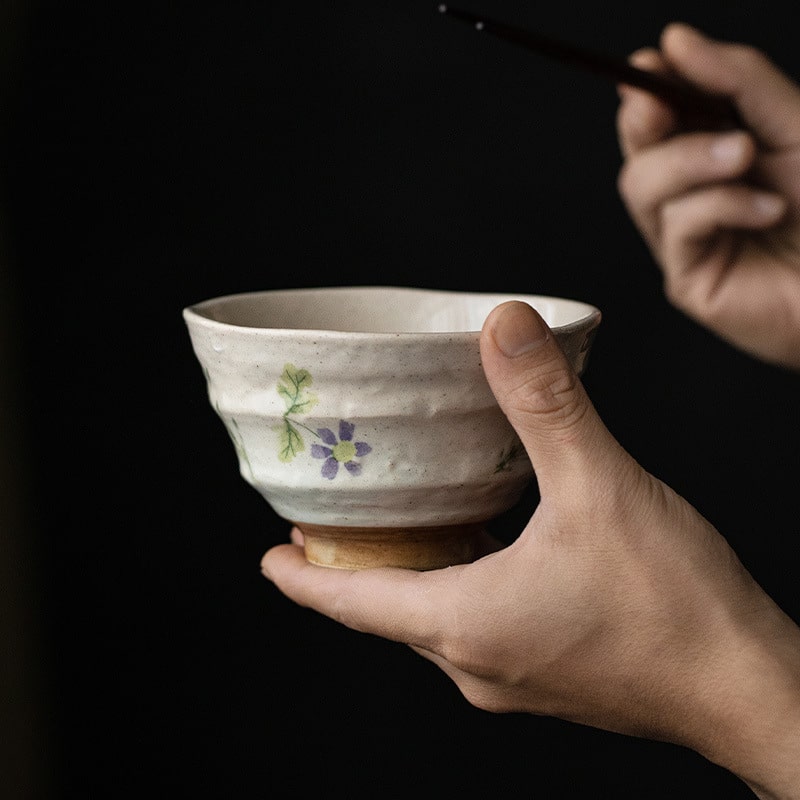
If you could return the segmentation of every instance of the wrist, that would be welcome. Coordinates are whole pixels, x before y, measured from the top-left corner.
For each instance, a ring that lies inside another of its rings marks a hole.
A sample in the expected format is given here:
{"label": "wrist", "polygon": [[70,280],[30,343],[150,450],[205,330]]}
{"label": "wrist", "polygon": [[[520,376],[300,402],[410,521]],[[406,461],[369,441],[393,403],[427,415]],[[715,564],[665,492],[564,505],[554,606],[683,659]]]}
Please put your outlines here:
{"label": "wrist", "polygon": [[769,601],[768,613],[758,613],[758,633],[746,628],[730,638],[724,660],[720,661],[708,677],[707,708],[712,723],[696,749],[707,758],[737,775],[763,800],[800,800],[800,629]]}

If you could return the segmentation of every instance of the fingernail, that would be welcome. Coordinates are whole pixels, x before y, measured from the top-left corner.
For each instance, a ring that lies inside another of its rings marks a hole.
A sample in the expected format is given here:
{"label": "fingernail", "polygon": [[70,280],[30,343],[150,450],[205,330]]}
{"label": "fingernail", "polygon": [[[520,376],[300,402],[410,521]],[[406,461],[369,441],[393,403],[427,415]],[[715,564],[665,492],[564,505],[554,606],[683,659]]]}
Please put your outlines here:
{"label": "fingernail", "polygon": [[516,357],[539,347],[546,342],[549,337],[549,330],[540,318],[529,305],[521,302],[510,302],[499,314],[494,324],[493,337],[499,349],[508,357]]}
{"label": "fingernail", "polygon": [[710,150],[713,158],[719,162],[726,164],[734,164],[739,162],[743,157],[745,153],[746,143],[746,135],[740,132],[736,132],[718,137],[712,142]]}
{"label": "fingernail", "polygon": [[261,571],[264,577],[271,581],[272,581],[272,577],[267,567],[263,562],[261,565]]}

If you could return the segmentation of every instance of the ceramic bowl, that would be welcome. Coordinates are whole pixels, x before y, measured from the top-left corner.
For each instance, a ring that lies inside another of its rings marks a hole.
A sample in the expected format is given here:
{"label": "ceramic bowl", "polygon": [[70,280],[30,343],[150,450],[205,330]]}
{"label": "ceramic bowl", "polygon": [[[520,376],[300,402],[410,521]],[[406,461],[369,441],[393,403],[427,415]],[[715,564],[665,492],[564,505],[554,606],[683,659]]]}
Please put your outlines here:
{"label": "ceramic bowl", "polygon": [[316,564],[355,569],[382,565],[430,569],[474,560],[484,525],[516,504],[534,473],[519,439],[498,406],[481,369],[479,332],[492,307],[511,299],[526,301],[543,315],[578,374],[584,370],[601,314],[595,306],[567,298],[375,286],[275,290],[224,296],[200,302],[182,310],[194,351],[206,377],[210,403],[225,425],[235,448],[242,477],[263,495],[277,514],[304,531],[306,559]]}

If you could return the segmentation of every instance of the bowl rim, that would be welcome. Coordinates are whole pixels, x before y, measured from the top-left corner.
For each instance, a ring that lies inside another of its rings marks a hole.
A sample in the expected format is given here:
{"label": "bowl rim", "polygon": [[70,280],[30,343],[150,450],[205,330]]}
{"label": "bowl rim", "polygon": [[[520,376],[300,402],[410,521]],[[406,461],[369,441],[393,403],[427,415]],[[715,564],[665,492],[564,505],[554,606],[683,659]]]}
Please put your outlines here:
{"label": "bowl rim", "polygon": [[585,313],[570,322],[549,326],[554,333],[565,335],[575,330],[596,327],[601,319],[601,310],[589,302],[564,296],[503,291],[469,290],[459,290],[393,285],[361,284],[281,288],[230,293],[205,299],[186,306],[181,310],[185,323],[214,330],[248,332],[258,335],[302,337],[310,336],[327,338],[368,339],[401,339],[405,340],[441,338],[446,339],[473,339],[480,336],[480,328],[462,331],[351,331],[328,328],[282,327],[267,327],[237,324],[212,318],[204,312],[221,304],[262,297],[293,296],[323,292],[332,294],[356,291],[379,291],[448,296],[468,296],[497,299],[497,305],[510,300],[517,300],[534,305],[534,301],[545,301],[553,303],[566,302],[581,307]]}

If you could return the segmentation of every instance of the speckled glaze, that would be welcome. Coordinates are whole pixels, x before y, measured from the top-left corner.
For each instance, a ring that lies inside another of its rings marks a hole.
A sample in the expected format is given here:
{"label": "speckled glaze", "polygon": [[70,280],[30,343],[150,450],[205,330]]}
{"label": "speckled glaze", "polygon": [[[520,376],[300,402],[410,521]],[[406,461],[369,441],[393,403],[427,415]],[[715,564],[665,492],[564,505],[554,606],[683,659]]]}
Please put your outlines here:
{"label": "speckled glaze", "polygon": [[183,309],[194,351],[206,376],[210,403],[227,428],[237,452],[242,477],[263,495],[277,514],[304,530],[308,560],[329,566],[351,568],[387,565],[429,569],[474,559],[482,525],[515,504],[534,473],[518,438],[499,408],[480,368],[479,331],[490,310],[503,301],[514,299],[530,303],[544,316],[576,370],[583,372],[601,315],[597,308],[579,301],[548,297],[364,286],[265,291],[214,298]]}

